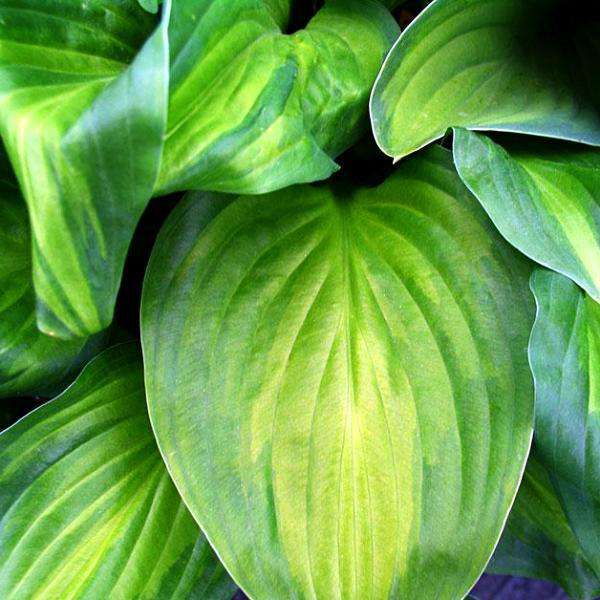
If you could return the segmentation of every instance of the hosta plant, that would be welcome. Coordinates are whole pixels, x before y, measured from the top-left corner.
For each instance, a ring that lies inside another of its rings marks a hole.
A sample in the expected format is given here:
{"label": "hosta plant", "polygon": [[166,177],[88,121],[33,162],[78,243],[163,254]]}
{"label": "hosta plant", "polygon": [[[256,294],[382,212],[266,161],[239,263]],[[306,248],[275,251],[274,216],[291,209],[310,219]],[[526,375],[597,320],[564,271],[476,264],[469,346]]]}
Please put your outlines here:
{"label": "hosta plant", "polygon": [[460,599],[468,596],[483,572],[548,579],[579,600],[600,596],[600,12],[593,4],[546,0],[52,0],[0,0],[0,598],[174,599],[339,600]]}

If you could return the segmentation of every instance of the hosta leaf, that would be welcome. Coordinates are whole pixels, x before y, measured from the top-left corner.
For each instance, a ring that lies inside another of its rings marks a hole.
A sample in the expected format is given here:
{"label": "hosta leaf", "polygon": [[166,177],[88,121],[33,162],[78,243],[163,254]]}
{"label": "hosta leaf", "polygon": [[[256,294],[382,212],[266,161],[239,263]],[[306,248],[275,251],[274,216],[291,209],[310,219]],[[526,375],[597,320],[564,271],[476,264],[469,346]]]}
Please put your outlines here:
{"label": "hosta leaf", "polygon": [[102,341],[102,334],[91,339],[81,338],[70,341],[58,340],[43,334],[37,329],[35,319],[35,301],[31,276],[30,237],[27,210],[1,148],[0,149],[0,398],[19,395],[47,394],[59,386],[94,353]]}
{"label": "hosta leaf", "polygon": [[508,521],[500,542],[487,569],[487,572],[551,580],[562,586],[572,598],[591,600],[600,595],[600,582],[587,562],[558,499],[548,473],[534,454],[529,458],[526,470]]}
{"label": "hosta leaf", "polygon": [[524,253],[538,262],[570,277],[584,288],[595,300],[600,301],[600,151],[569,143],[509,138],[500,146],[485,136],[459,128],[454,135],[454,156],[459,175],[479,200],[505,238]]}
{"label": "hosta leaf", "polygon": [[92,0],[81,3],[13,0],[0,6],[0,127],[27,198],[32,221],[34,246],[34,279],[38,302],[38,323],[42,330],[65,338],[97,332],[110,323],[125,256],[136,224],[151,194],[190,188],[261,192],[295,183],[325,178],[338,168],[331,158],[347,148],[363,130],[369,92],[383,58],[399,31],[389,12],[375,0],[329,0],[306,30],[287,37],[280,32],[289,14],[290,0],[180,0],[164,7],[160,28],[143,44],[156,22],[135,0]]}
{"label": "hosta leaf", "polygon": [[389,12],[375,0],[328,0],[306,28],[291,35],[282,35],[280,28],[286,12],[276,5],[284,3],[241,0],[181,0],[174,3],[171,26],[169,30],[171,59],[169,121],[158,189],[162,192],[186,189],[197,189],[255,193],[265,192],[292,184],[326,178],[338,168],[332,158],[351,145],[363,128],[369,92],[385,55],[398,33],[398,28]]}
{"label": "hosta leaf", "polygon": [[530,358],[536,386],[536,439],[540,457],[550,472],[562,503],[583,551],[596,573],[600,576],[600,428],[598,399],[600,394],[600,306],[568,279],[558,274],[541,270],[533,273],[532,288],[536,297],[538,312],[530,343]]}
{"label": "hosta leaf", "polygon": [[455,598],[467,594],[489,559],[516,490],[530,442],[532,419],[532,384],[525,353],[533,313],[526,278],[529,268],[496,232],[453,171],[450,154],[437,148],[405,164],[379,188],[354,191],[340,187],[295,187],[272,195],[232,199],[225,208],[221,196],[193,195],[177,208],[157,242],[144,289],[142,319],[145,371],[151,418],[162,451],[182,496],[236,580],[252,598]]}
{"label": "hosta leaf", "polygon": [[373,91],[371,103],[372,124],[380,147],[389,155],[400,158],[442,136],[452,126],[533,134],[600,145],[600,95],[597,82],[600,78],[600,20],[594,3],[577,3],[576,7],[562,0],[436,0],[406,29],[388,57]]}
{"label": "hosta leaf", "polygon": [[234,586],[216,559],[175,489],[157,450],[146,412],[141,361],[135,345],[122,345],[107,351],[90,363],[71,387],[59,397],[30,414],[0,435],[0,595],[5,599],[34,598],[161,598],[230,599]]}
{"label": "hosta leaf", "polygon": [[153,19],[133,0],[90,0],[79,3],[41,0],[9,1],[0,5],[0,128],[27,201],[33,232],[33,266],[39,325],[44,332],[63,337],[82,336],[101,330],[110,323],[124,260],[134,228],[152,192],[161,152],[167,101],[167,44],[163,30],[156,31],[136,57],[136,52],[153,28]]}
{"label": "hosta leaf", "polygon": [[156,14],[158,11],[160,0],[138,0],[141,6],[147,11],[151,13]]}

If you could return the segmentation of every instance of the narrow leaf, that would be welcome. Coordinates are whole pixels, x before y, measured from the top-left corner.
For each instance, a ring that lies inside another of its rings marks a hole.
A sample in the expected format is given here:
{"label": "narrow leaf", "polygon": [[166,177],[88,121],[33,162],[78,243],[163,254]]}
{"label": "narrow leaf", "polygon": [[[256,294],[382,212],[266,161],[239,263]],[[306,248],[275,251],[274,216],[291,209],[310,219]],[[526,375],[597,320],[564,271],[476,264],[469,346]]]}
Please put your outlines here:
{"label": "narrow leaf", "polygon": [[45,332],[65,338],[83,336],[102,330],[110,323],[125,257],[134,228],[152,192],[157,174],[166,117],[168,48],[163,27],[150,38],[136,57],[137,50],[154,27],[153,19],[133,0],[123,2],[95,0],[79,3],[30,0],[25,7],[13,2],[0,5],[0,129],[28,204],[33,236],[33,265],[39,327]]}
{"label": "narrow leaf", "polygon": [[295,187],[268,196],[232,198],[225,207],[221,196],[193,195],[177,208],[157,242],[144,289],[142,315],[145,373],[151,418],[163,455],[183,497],[237,583],[253,598],[457,598],[467,594],[488,562],[515,494],[531,440],[533,392],[525,351],[533,315],[527,284],[528,266],[500,237],[453,171],[450,154],[439,147],[405,164],[379,188],[355,191],[333,187]]}
{"label": "narrow leaf", "polygon": [[172,483],[156,447],[146,412],[141,362],[138,350],[134,345],[123,345],[106,351],[88,365],[74,384],[60,396],[29,415],[0,435],[0,595],[4,598],[71,598],[172,599],[189,598],[230,600],[235,587],[215,558]]}
{"label": "narrow leaf", "polygon": [[0,398],[28,395],[48,395],[62,386],[95,352],[103,341],[103,335],[69,341],[58,340],[43,334],[37,329],[35,319],[35,301],[31,271],[30,233],[27,210],[5,156],[0,147]]}
{"label": "narrow leaf", "polygon": [[531,284],[537,301],[538,312],[530,343],[530,359],[536,387],[536,442],[540,457],[550,473],[562,504],[584,554],[600,578],[600,427],[598,399],[600,395],[600,306],[568,279],[556,273],[539,270],[534,273]]}
{"label": "narrow leaf", "polygon": [[503,236],[525,254],[541,264],[568,276],[585,289],[595,300],[600,301],[600,151],[569,143],[517,138],[502,138],[502,147],[485,136],[458,128],[454,134],[454,158],[459,175],[479,200]]}
{"label": "narrow leaf", "polygon": [[600,78],[600,20],[594,3],[579,3],[575,6],[563,0],[436,0],[406,29],[388,57],[373,90],[371,105],[371,117],[376,138],[383,151],[398,159],[443,136],[449,127],[460,126],[471,129],[496,130],[538,135],[600,145],[600,93],[597,83]]}

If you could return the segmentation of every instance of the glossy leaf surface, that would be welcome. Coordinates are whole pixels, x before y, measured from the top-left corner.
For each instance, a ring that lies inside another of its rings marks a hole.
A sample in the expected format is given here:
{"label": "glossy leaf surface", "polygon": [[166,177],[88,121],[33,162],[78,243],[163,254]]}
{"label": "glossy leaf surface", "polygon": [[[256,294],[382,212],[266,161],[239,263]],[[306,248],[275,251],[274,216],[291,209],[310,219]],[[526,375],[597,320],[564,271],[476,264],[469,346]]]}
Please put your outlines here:
{"label": "glossy leaf surface", "polygon": [[371,117],[376,138],[383,151],[396,158],[400,158],[443,136],[449,127],[519,132],[600,145],[600,93],[597,83],[600,79],[600,17],[593,3],[578,3],[576,7],[563,0],[436,0],[406,29],[388,57],[373,91],[371,103]]}
{"label": "glossy leaf surface", "polygon": [[[92,0],[82,3],[29,0],[25,3],[4,2],[0,8],[0,128],[29,206],[34,241],[33,262],[39,326],[44,331],[67,339],[100,331],[110,323],[127,249],[139,218],[152,194],[191,188],[258,193],[295,183],[325,178],[338,168],[332,158],[350,145],[364,129],[369,91],[384,57],[399,31],[389,12],[377,0],[329,0],[305,30],[288,37],[281,32],[289,13],[289,0],[180,0],[163,6],[161,24],[155,33],[156,20],[134,0]],[[155,3],[143,4],[153,11]]]}
{"label": "glossy leaf surface", "polygon": [[0,8],[0,129],[26,199],[32,224],[34,281],[37,298],[38,325],[44,332],[66,338],[86,335],[100,331],[110,323],[124,261],[134,227],[151,194],[158,169],[166,116],[168,50],[164,30],[153,35],[138,54],[138,50],[154,27],[154,19],[133,0],[123,2],[96,0],[81,3],[31,0],[25,2],[3,2]]}
{"label": "glossy leaf surface", "polygon": [[468,593],[489,559],[514,496],[531,439],[533,390],[525,352],[534,308],[527,287],[528,265],[502,240],[454,172],[449,152],[436,148],[408,162],[379,188],[354,191],[333,187],[297,187],[265,196],[230,199],[202,194],[190,197],[176,209],[160,236],[150,264],[143,297],[142,324],[146,382],[151,418],[161,449],[180,492],[237,583],[253,598],[457,598]]}
{"label": "glossy leaf surface", "polygon": [[580,285],[596,300],[600,302],[600,151],[569,143],[517,138],[499,138],[500,145],[481,134],[459,129],[454,134],[454,156],[457,169],[464,182],[479,200],[503,236],[517,248],[537,262],[568,276]]}
{"label": "glossy leaf surface", "polygon": [[157,450],[146,412],[141,361],[137,347],[125,344],[106,351],[88,365],[74,384],[60,396],[30,414],[0,435],[0,594],[5,599],[36,598],[93,598],[147,599],[188,598],[229,600],[235,588],[216,559],[175,489]]}
{"label": "glossy leaf surface", "polygon": [[549,475],[534,453],[529,459],[522,483],[500,542],[486,571],[493,573],[550,580],[560,585],[573,599],[592,600],[600,595],[600,582],[587,562],[558,498]]}
{"label": "glossy leaf surface", "polygon": [[549,470],[563,506],[585,555],[600,577],[600,428],[598,400],[600,396],[600,306],[567,278],[555,273],[539,270],[532,276],[532,286],[538,306],[538,313],[532,334],[530,349],[530,358],[536,386],[536,438],[540,458]]}
{"label": "glossy leaf surface", "polygon": [[26,206],[20,194],[15,179],[0,148],[0,397],[27,395],[45,395],[58,387],[92,355],[102,341],[97,335],[94,339],[81,338],[71,341],[62,341],[43,334],[36,328],[35,307],[31,270],[30,232]]}

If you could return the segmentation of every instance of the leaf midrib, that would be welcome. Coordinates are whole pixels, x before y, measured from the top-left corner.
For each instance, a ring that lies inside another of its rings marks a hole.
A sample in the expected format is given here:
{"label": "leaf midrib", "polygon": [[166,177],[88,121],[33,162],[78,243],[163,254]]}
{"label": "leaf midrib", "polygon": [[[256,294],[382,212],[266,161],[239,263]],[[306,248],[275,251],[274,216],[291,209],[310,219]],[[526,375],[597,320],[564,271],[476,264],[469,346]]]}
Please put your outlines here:
{"label": "leaf midrib", "polygon": [[[356,503],[357,499],[356,478],[355,473],[354,434],[353,408],[355,395],[354,382],[354,372],[352,362],[352,342],[350,317],[353,303],[350,273],[351,250],[350,231],[350,206],[337,201],[335,205],[338,209],[340,226],[340,240],[342,279],[342,312],[340,316],[340,323],[344,340],[344,344],[347,374],[346,379],[345,409],[346,415],[340,458],[339,488],[338,495],[338,514],[341,513],[342,468],[346,443],[346,437],[350,432],[351,442],[350,454],[352,475],[353,552],[354,556],[352,561],[354,565],[352,589],[354,595],[356,591],[357,583],[359,578],[357,572],[358,560],[356,521],[358,512]],[[340,519],[338,523],[338,575],[341,579],[342,572],[341,558],[343,554],[340,539]],[[340,581],[340,594],[342,590],[341,580]]]}

